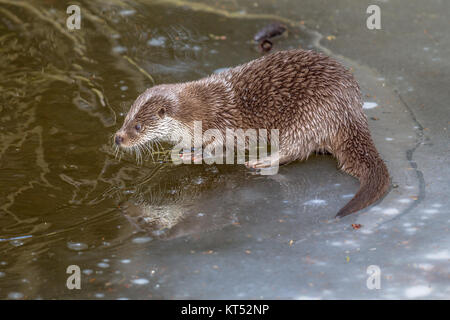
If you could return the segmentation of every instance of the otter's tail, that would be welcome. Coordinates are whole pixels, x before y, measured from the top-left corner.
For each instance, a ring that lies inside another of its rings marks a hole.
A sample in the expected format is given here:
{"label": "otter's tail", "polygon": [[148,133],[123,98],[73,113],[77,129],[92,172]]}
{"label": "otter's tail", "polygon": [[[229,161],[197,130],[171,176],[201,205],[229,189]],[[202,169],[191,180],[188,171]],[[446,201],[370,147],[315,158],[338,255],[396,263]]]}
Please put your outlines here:
{"label": "otter's tail", "polygon": [[356,177],[360,180],[360,188],[353,198],[337,213],[336,217],[342,217],[360,210],[372,204],[381,198],[388,190],[390,183],[389,173],[385,164],[379,155],[374,145],[367,127],[363,129],[359,128],[354,128],[339,136],[341,137],[339,147],[333,152],[338,160],[342,170]]}

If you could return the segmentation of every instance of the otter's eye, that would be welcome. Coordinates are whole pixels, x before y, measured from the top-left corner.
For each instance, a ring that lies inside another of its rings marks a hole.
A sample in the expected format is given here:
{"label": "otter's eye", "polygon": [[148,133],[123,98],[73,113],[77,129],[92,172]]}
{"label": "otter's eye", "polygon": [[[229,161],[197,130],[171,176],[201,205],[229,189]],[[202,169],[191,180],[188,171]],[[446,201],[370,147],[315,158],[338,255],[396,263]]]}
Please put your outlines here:
{"label": "otter's eye", "polygon": [[163,118],[165,114],[166,111],[165,108],[161,108],[158,112],[158,116],[161,118]]}
{"label": "otter's eye", "polygon": [[135,126],[135,130],[139,132],[142,128],[141,125],[142,124],[136,124]]}

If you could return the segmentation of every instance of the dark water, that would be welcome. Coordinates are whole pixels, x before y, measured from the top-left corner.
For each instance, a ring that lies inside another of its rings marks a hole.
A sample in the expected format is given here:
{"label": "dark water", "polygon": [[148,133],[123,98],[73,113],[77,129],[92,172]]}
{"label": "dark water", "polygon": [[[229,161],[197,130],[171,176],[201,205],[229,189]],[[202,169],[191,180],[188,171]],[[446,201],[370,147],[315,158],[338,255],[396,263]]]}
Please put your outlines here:
{"label": "dark water", "polygon": [[[82,21],[81,30],[69,31],[66,26],[66,5],[59,1],[0,1],[0,298],[180,298],[191,296],[183,287],[184,273],[194,275],[199,271],[190,267],[196,255],[211,256],[220,248],[229,248],[255,234],[253,226],[264,220],[267,224],[261,239],[274,237],[282,230],[296,232],[287,224],[279,224],[278,220],[297,221],[292,209],[297,199],[311,199],[308,186],[321,181],[328,187],[315,189],[313,197],[324,199],[335,186],[327,182],[341,175],[335,169],[335,162],[327,157],[316,157],[304,164],[292,165],[275,178],[253,175],[241,166],[178,166],[158,161],[158,155],[148,156],[141,166],[131,156],[115,157],[111,141],[112,134],[119,128],[130,105],[140,92],[154,84],[193,80],[207,75],[218,69],[243,63],[261,55],[252,39],[255,33],[271,20],[229,18],[209,12],[195,11],[186,6],[149,2],[81,1]],[[310,48],[310,36],[291,26],[288,34],[274,40],[275,50],[298,47]],[[77,264],[82,270],[82,290],[66,289],[66,267]],[[317,223],[324,215],[304,217],[306,223]],[[306,173],[325,169],[320,177]],[[219,268],[211,261],[211,273]],[[296,176],[295,183],[285,177]],[[198,286],[208,279],[207,273]],[[355,183],[349,177],[345,183]]]}

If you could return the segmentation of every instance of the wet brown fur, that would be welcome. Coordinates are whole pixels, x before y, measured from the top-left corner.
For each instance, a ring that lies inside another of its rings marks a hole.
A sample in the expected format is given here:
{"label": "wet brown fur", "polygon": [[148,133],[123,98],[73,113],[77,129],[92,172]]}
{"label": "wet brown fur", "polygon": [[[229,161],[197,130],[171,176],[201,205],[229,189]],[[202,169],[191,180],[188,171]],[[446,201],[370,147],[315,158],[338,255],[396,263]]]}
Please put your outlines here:
{"label": "wet brown fur", "polygon": [[124,125],[142,121],[148,129],[152,127],[151,123],[163,106],[165,114],[181,123],[190,131],[195,120],[202,120],[203,130],[217,128],[225,134],[225,128],[258,129],[280,129],[280,164],[306,159],[311,153],[318,151],[328,151],[337,158],[340,169],[360,180],[361,186],[354,198],[339,211],[337,216],[341,217],[360,210],[379,200],[387,191],[390,183],[387,168],[378,153],[371,138],[366,117],[363,112],[360,90],[352,74],[338,62],[320,53],[298,49],[287,51],[277,52],[201,80],[179,84],[157,86],[148,90],[138,98],[132,108],[136,108],[134,117],[127,117]]}

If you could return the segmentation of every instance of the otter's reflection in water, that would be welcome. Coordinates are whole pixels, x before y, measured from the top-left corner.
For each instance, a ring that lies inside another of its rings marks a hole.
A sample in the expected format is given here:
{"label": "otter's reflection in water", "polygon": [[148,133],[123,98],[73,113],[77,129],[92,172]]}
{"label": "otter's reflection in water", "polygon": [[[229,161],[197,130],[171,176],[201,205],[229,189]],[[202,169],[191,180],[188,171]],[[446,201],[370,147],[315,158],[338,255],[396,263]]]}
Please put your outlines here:
{"label": "otter's reflection in water", "polygon": [[241,166],[218,166],[196,165],[186,165],[182,166],[165,167],[158,172],[146,183],[139,186],[131,198],[120,204],[121,211],[124,215],[138,231],[144,231],[154,238],[161,239],[171,239],[191,235],[198,235],[205,232],[219,229],[232,224],[238,224],[237,211],[236,205],[232,202],[233,194],[246,179],[242,177],[251,175]]}
{"label": "otter's reflection in water", "polygon": [[[142,183],[133,196],[120,204],[122,212],[136,230],[146,232],[154,239],[172,239],[186,236],[197,237],[207,232],[224,228],[231,225],[244,227],[248,231],[259,226],[253,224],[268,225],[274,223],[294,221],[300,218],[304,225],[314,226],[319,222],[334,221],[335,206],[329,206],[330,202],[345,202],[338,191],[342,187],[349,187],[357,182],[350,178],[343,178],[341,173],[336,170],[336,162],[331,156],[315,156],[305,162],[280,167],[279,174],[271,176],[258,175],[239,165],[220,165],[216,166],[198,165],[170,166],[160,170],[146,183]],[[320,175],[310,174],[321,171]],[[290,178],[294,172],[296,179]]]}

